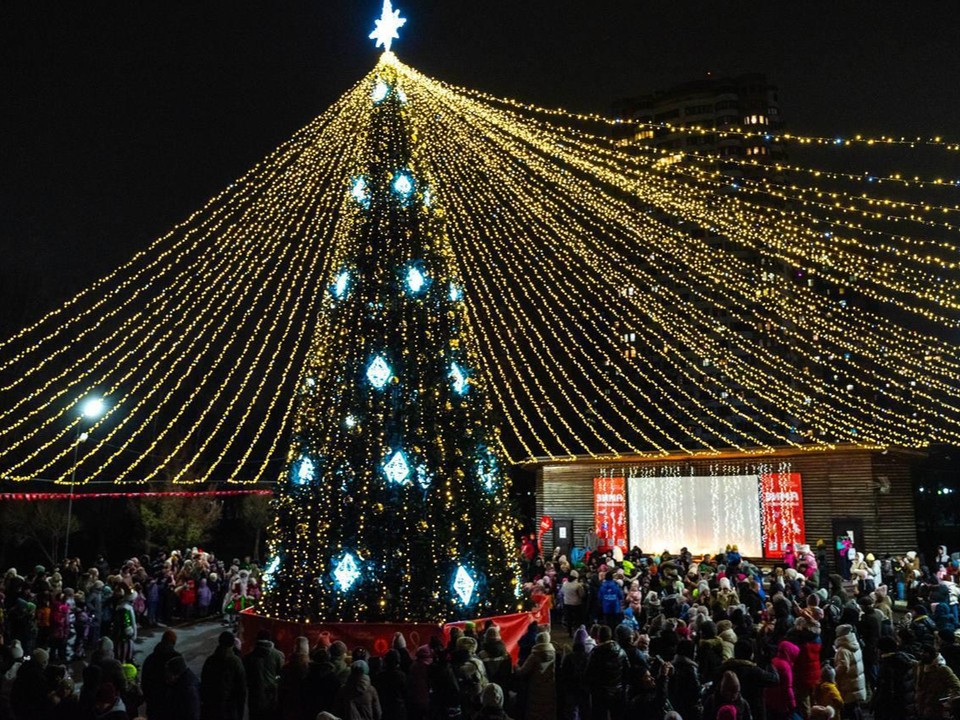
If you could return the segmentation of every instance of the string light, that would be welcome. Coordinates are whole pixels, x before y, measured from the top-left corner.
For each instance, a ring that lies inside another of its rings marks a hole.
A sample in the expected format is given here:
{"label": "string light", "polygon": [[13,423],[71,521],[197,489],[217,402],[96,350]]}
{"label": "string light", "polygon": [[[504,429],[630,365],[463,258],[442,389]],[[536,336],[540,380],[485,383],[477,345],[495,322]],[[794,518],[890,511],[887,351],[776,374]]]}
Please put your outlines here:
{"label": "string light", "polygon": [[[350,378],[368,379],[362,364],[339,380],[328,360],[313,359],[312,347],[350,348],[336,322],[356,315],[361,293],[351,260],[368,251],[356,238],[366,213],[389,194],[406,203],[402,211],[445,220],[445,240],[431,234],[441,265],[412,265],[412,248],[390,272],[407,291],[412,268],[424,279],[416,293],[423,312],[450,302],[461,344],[438,353],[439,376],[420,392],[439,393],[454,407],[473,398],[472,382],[482,383],[503,418],[503,436],[488,441],[505,460],[680,452],[710,455],[725,447],[764,453],[781,444],[820,450],[844,441],[866,446],[958,441],[960,410],[955,391],[960,355],[951,334],[960,321],[957,229],[953,182],[904,173],[866,174],[736,158],[723,160],[755,173],[732,182],[716,158],[625,143],[607,132],[621,121],[544,109],[444,84],[421,75],[390,56],[316,120],[145,251],[33,325],[0,343],[0,474],[7,479],[69,478],[77,402],[96,391],[111,399],[76,466],[80,478],[142,483],[162,473],[178,482],[254,481],[277,472],[271,461],[289,431],[329,412],[331,437],[361,438],[381,416],[372,404],[357,413],[332,397],[305,415],[296,400],[335,385],[344,398],[359,391]],[[417,153],[372,167],[370,113],[394,103],[417,132]],[[763,140],[835,147],[919,147],[925,140],[859,136],[818,138],[765,132]],[[420,459],[426,439],[404,436],[419,489],[454,494],[437,467]],[[407,360],[391,355],[389,373],[369,400],[395,397]],[[351,476],[362,486],[380,472],[377,464]],[[890,194],[923,187],[923,199]],[[386,224],[383,237],[393,243],[397,224]],[[382,437],[382,449],[397,448],[397,438]],[[667,128],[691,136],[708,129]],[[383,348],[364,346],[367,359]],[[930,146],[956,149],[937,139]]]}

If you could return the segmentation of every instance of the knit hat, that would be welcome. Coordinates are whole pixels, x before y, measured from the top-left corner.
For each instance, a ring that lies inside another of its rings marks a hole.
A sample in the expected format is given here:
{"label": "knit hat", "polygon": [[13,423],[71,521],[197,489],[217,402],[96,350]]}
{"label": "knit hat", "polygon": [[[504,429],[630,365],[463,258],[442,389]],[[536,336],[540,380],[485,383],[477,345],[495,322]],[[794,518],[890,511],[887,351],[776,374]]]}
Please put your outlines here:
{"label": "knit hat", "polygon": [[46,667],[49,661],[49,653],[44,648],[38,648],[33,651],[32,658],[38,662],[42,667]]}
{"label": "knit hat", "polygon": [[456,644],[457,650],[465,650],[471,654],[475,654],[477,650],[477,642],[475,638],[468,636],[462,636],[457,639]]}
{"label": "knit hat", "polygon": [[123,673],[128,685],[134,683],[137,677],[138,672],[136,666],[130,663],[125,663],[121,665]]}
{"label": "knit hat", "polygon": [[364,660],[356,660],[351,664],[350,668],[352,673],[357,673],[362,672],[363,675],[369,675],[369,667],[368,663]]}
{"label": "knit hat", "polygon": [[497,683],[489,683],[484,689],[481,696],[481,702],[483,707],[502,708],[504,700],[504,694],[502,689]]}
{"label": "knit hat", "polygon": [[424,664],[428,664],[432,663],[432,653],[430,647],[427,645],[421,645],[416,652],[416,659],[423,662]]}
{"label": "knit hat", "polygon": [[729,670],[724,672],[720,684],[720,689],[721,697],[728,698],[733,697],[739,693],[741,689],[739,679],[735,673]]}
{"label": "knit hat", "polygon": [[24,654],[21,643],[19,639],[14,639],[10,646],[10,655],[13,660],[19,660],[23,658]]}
{"label": "knit hat", "polygon": [[823,665],[821,672],[821,680],[825,682],[835,682],[836,676],[836,670],[832,666],[828,665]]}
{"label": "knit hat", "polygon": [[872,553],[868,553],[865,558],[866,562],[871,563],[875,562],[875,557]]}
{"label": "knit hat", "polygon": [[329,651],[331,660],[338,660],[342,658],[346,655],[347,649],[346,645],[342,641],[338,640],[330,645]]}
{"label": "knit hat", "polygon": [[579,575],[578,571],[574,570],[572,570],[568,576],[572,579],[578,579]]}
{"label": "knit hat", "polygon": [[304,636],[298,636],[295,640],[294,650],[294,654],[309,655],[309,640]]}
{"label": "knit hat", "polygon": [[788,567],[785,571],[786,576],[790,581],[798,579],[798,573],[796,569]]}
{"label": "knit hat", "polygon": [[841,624],[836,629],[836,635],[838,638],[849,634],[853,634],[853,626],[848,624]]}
{"label": "knit hat", "polygon": [[732,621],[728,619],[724,619],[716,623],[718,635],[728,630],[731,630],[733,627]]}
{"label": "knit hat", "polygon": [[177,638],[176,632],[172,629],[168,629],[164,631],[161,637],[161,643],[171,646],[175,645]]}
{"label": "knit hat", "polygon": [[716,720],[736,720],[738,716],[737,707],[732,704],[726,704],[719,708],[716,715]]}
{"label": "knit hat", "polygon": [[544,631],[537,634],[536,639],[536,644],[549,644],[551,641],[551,637],[549,632]]}
{"label": "knit hat", "polygon": [[827,601],[829,596],[828,592],[826,588],[821,588],[816,591],[816,595],[820,597],[821,602]]}

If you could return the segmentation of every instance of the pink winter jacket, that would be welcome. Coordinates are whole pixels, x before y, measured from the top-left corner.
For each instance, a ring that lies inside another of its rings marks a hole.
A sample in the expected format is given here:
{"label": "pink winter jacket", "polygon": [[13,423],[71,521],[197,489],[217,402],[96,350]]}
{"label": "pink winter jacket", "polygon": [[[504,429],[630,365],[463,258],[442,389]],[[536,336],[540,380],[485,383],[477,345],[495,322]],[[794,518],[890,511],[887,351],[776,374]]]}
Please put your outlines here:
{"label": "pink winter jacket", "polygon": [[791,712],[795,709],[796,705],[793,683],[793,666],[800,651],[798,646],[787,640],[783,640],[779,643],[776,656],[772,659],[771,664],[779,676],[779,684],[774,687],[766,688],[764,697],[767,708],[778,714],[786,714]]}

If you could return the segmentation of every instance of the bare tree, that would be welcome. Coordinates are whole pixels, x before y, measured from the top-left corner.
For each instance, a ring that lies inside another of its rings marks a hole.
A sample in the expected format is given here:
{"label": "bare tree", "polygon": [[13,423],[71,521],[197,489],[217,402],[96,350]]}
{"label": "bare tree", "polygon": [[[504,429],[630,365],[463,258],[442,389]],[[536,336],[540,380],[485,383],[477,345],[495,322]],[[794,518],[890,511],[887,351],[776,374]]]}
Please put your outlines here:
{"label": "bare tree", "polygon": [[254,531],[254,545],[253,556],[256,561],[260,562],[260,544],[263,531],[274,516],[270,497],[262,495],[249,495],[243,498],[241,512],[244,520]]}
{"label": "bare tree", "polygon": [[[2,509],[2,523],[5,530],[9,532],[15,545],[22,545],[26,543],[33,543],[39,548],[50,565],[55,566],[59,559],[58,551],[63,545],[67,521],[67,510],[65,502],[55,501],[39,501],[4,502]],[[71,524],[71,537],[81,530],[81,524],[75,512]]]}

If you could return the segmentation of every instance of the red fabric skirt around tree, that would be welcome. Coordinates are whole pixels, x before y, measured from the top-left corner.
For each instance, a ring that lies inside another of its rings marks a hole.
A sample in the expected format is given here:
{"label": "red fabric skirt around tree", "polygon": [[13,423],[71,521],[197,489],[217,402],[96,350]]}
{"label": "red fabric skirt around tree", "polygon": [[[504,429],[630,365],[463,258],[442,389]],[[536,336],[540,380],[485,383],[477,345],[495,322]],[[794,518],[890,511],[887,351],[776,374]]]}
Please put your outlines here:
{"label": "red fabric skirt around tree", "polygon": [[[300,622],[272,619],[256,614],[256,607],[243,610],[238,616],[238,629],[244,655],[252,649],[261,630],[269,630],[277,649],[288,655],[292,653],[297,637],[305,636],[312,647],[322,640],[328,644],[338,640],[345,643],[350,652],[357,647],[364,647],[374,656],[381,656],[391,648],[395,634],[399,631],[403,636],[408,650],[412,656],[418,647],[428,643],[431,637],[441,637],[446,644],[452,627],[465,627],[467,621],[460,621],[444,625],[427,623],[374,623]],[[541,603],[538,607],[530,611],[473,620],[479,635],[489,619],[500,627],[501,638],[516,663],[518,652],[518,643],[532,620],[549,627],[550,617],[546,603]]]}

